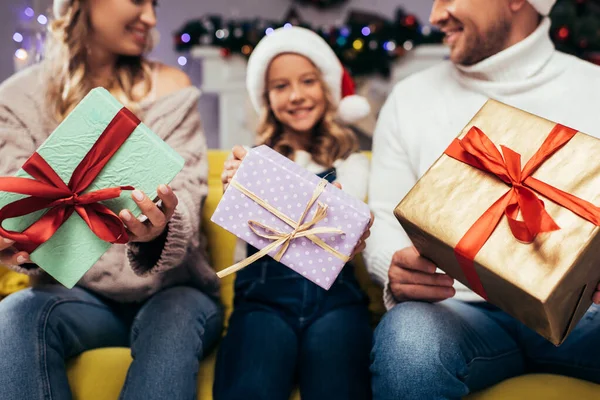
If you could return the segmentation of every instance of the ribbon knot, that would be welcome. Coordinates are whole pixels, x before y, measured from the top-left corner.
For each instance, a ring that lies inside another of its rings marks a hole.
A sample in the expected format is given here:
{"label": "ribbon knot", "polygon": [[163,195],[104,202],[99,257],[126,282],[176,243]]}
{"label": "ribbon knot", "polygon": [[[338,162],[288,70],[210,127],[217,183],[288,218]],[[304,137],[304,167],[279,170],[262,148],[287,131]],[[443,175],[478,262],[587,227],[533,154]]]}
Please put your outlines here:
{"label": "ribbon knot", "polygon": [[[298,238],[310,236],[321,233],[330,233],[343,234],[343,231],[333,228],[311,228],[326,217],[327,213],[327,205],[322,203],[318,203],[316,212],[311,220],[306,223],[302,223],[312,203],[309,203],[299,221],[291,232],[287,233],[283,232],[254,220],[248,221],[249,228],[257,235],[268,240],[275,240],[281,247],[277,254],[273,258],[279,262],[287,250],[292,240]],[[271,233],[263,233],[260,229]]]}
{"label": "ribbon knot", "polygon": [[[16,241],[16,247],[30,253],[50,238],[75,211],[99,238],[107,242],[124,244],[128,242],[128,234],[119,217],[111,210],[99,202],[119,197],[122,190],[134,190],[132,186],[122,186],[97,190],[84,193],[109,161],[140,123],[139,119],[126,108],[122,108],[104,130],[96,142],[74,170],[67,185],[37,151],[26,161],[22,168],[26,172],[33,178],[0,177],[0,191],[30,196],[6,205],[0,209],[0,236]],[[22,232],[11,231],[3,228],[2,223],[7,219],[19,217],[45,209],[49,209],[43,216]]]}
{"label": "ribbon knot", "polygon": [[57,204],[55,205],[73,206],[81,204],[81,202],[79,196],[75,193],[74,193],[70,196],[62,199],[58,199],[55,203]]}
{"label": "ribbon knot", "polygon": [[510,186],[509,191],[500,199],[512,233],[517,240],[526,243],[531,243],[539,233],[554,231],[560,229],[545,209],[545,205],[534,191],[527,187],[531,175],[537,167],[530,164],[521,169],[521,156],[509,148],[501,145],[502,154],[496,147],[492,141],[477,127],[472,127],[462,140],[456,140],[449,148],[450,152],[463,152],[463,156],[468,159],[468,163],[486,172],[493,174]]}
{"label": "ribbon knot", "polygon": [[[538,197],[537,193],[566,208],[595,225],[600,225],[600,208],[588,202],[536,179],[531,176],[542,164],[576,135],[576,130],[557,124],[550,133],[541,146],[521,170],[521,155],[502,145],[502,155],[492,141],[477,127],[472,127],[462,139],[455,139],[444,153],[459,161],[496,176],[511,187],[507,192],[483,213],[455,246],[455,255],[463,271],[471,289],[487,300],[487,295],[475,270],[474,261],[477,254],[487,241],[504,215],[506,215],[511,232],[516,239],[525,243],[531,243],[539,233],[554,231],[560,229],[547,212],[543,201]],[[520,215],[523,220],[517,220]]]}

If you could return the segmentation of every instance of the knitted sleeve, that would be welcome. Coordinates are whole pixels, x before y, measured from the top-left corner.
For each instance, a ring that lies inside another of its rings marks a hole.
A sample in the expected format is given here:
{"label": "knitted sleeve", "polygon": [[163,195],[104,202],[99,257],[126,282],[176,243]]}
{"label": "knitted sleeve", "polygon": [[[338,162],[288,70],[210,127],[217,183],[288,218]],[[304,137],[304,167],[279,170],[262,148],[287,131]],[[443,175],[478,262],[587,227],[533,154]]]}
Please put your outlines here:
{"label": "knitted sleeve", "polygon": [[[10,98],[10,105],[6,102],[0,100],[0,176],[11,176],[15,174],[36,149],[36,142],[32,133],[43,134],[43,132],[35,132],[42,127],[37,126],[37,120],[35,111],[34,103],[29,103],[27,97],[22,95],[15,95],[4,98],[6,99]],[[29,275],[37,275],[43,272],[36,264],[23,264],[19,266],[7,266],[15,271]],[[9,91],[6,85],[0,92],[4,94]],[[30,110],[28,116],[25,110]]]}
{"label": "knitted sleeve", "polygon": [[[195,101],[184,107],[185,111],[174,123],[173,118],[181,111],[182,107],[167,113],[154,124],[151,120],[149,126],[186,160],[184,168],[173,181],[170,186],[180,202],[163,235],[151,242],[145,243],[129,243],[128,248],[128,257],[132,268],[137,275],[143,275],[163,272],[181,265],[187,254],[195,253],[200,244],[200,233],[201,207],[208,192],[208,186],[207,182],[208,172],[207,150],[205,137],[202,131],[199,113]],[[169,132],[163,135],[159,134],[165,130]]]}

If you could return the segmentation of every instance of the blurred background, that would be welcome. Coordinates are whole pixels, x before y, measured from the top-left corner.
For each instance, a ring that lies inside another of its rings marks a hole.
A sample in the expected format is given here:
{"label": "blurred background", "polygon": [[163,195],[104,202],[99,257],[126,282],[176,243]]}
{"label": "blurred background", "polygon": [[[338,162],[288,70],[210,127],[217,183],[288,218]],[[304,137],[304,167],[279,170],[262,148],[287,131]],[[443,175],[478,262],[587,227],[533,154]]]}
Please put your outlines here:
{"label": "blurred background", "polygon": [[[442,36],[427,23],[432,1],[416,0],[192,0],[163,0],[158,7],[158,28],[161,39],[149,58],[177,67],[187,72],[203,94],[199,105],[209,148],[229,148],[235,144],[253,144],[256,116],[248,101],[245,89],[245,67],[247,58],[260,38],[281,26],[300,25],[315,30],[327,40],[356,80],[358,92],[368,98],[373,110],[369,117],[352,127],[358,134],[362,148],[369,149],[378,111],[395,83],[406,76],[446,59],[447,49],[441,44]],[[52,0],[0,0],[0,82],[17,71],[43,59],[43,42],[46,26],[51,14]],[[559,0],[552,13],[552,38],[559,49],[595,63],[600,63],[600,0]]]}

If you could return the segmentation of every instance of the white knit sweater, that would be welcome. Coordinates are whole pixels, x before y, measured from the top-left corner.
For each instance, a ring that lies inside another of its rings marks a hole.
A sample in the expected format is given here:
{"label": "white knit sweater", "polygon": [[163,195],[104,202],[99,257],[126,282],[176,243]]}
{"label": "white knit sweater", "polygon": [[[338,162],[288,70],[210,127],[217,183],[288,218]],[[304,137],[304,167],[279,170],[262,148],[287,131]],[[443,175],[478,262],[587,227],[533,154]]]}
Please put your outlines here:
{"label": "white knit sweater", "polygon": [[[394,252],[411,245],[411,241],[393,215],[394,208],[483,105],[489,97],[600,138],[600,68],[592,64],[556,51],[549,37],[550,22],[546,17],[534,33],[519,43],[473,66],[467,67],[458,66],[446,61],[432,68],[412,76],[397,84],[382,110],[375,130],[369,192],[369,202],[376,220],[364,255],[372,278],[387,288],[389,266]],[[456,298],[467,301],[477,301],[482,299],[458,282]],[[387,289],[384,298],[387,307],[391,308],[395,303]]]}

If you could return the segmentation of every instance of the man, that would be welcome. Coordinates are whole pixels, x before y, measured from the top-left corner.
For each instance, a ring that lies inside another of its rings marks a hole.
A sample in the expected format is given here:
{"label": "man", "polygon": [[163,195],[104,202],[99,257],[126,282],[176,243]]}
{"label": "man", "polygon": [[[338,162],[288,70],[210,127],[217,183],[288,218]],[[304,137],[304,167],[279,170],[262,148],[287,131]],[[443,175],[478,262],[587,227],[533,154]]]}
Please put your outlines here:
{"label": "man", "polygon": [[[372,357],[374,399],[457,399],[511,377],[528,372],[552,372],[600,382],[600,316],[596,316],[600,307],[593,305],[563,345],[558,348],[443,273],[436,272],[436,266],[419,255],[392,213],[393,209],[488,99],[492,98],[600,138],[600,67],[556,51],[549,36],[550,21],[547,16],[556,0],[434,0],[430,20],[444,32],[450,49],[450,60],[406,79],[398,84],[382,109],[374,137],[372,173],[369,192],[370,204],[376,217],[365,255],[371,274],[385,289],[385,303],[389,310],[377,329]],[[600,292],[595,292],[593,301],[600,304]]]}

